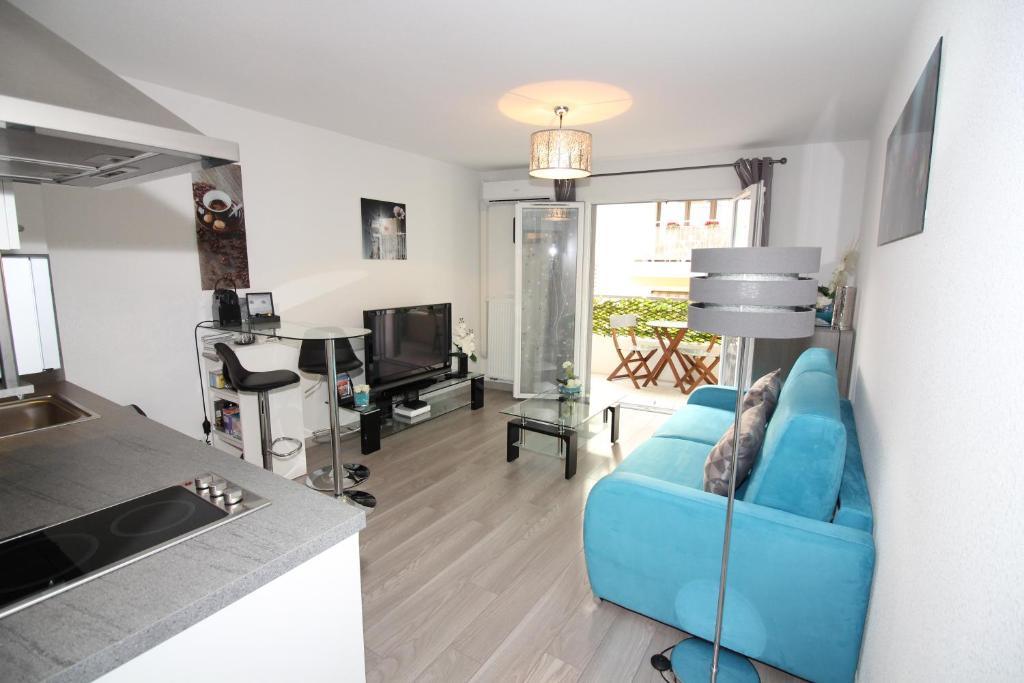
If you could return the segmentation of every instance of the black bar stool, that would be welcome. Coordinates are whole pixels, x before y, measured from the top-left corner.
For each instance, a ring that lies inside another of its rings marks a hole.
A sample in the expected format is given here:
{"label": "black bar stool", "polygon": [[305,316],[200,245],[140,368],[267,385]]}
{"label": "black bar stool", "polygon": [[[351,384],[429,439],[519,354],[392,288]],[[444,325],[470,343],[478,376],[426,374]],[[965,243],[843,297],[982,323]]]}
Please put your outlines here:
{"label": "black bar stool", "polygon": [[[270,417],[269,392],[278,388],[298,383],[301,377],[289,370],[279,370],[260,372],[252,372],[243,367],[234,351],[225,343],[216,343],[214,349],[224,364],[227,378],[238,392],[257,392],[260,420],[262,460],[264,469],[273,472],[273,456],[289,457],[301,450],[301,442],[297,439],[286,437],[272,438]],[[287,444],[289,450],[282,452],[275,451],[276,444]]]}
{"label": "black bar stool", "polygon": [[[325,343],[319,340],[302,340],[299,352],[298,366],[301,371],[326,377],[329,373],[327,364]],[[349,340],[345,338],[334,339],[335,365],[337,373],[354,371],[360,368],[364,365],[356,355]],[[326,467],[313,472],[307,479],[307,484],[313,488],[324,491],[334,490],[333,481],[334,473],[332,468]],[[361,464],[346,463],[342,466],[346,473],[346,478],[350,478],[357,485],[363,483],[370,475],[370,469]],[[354,502],[368,508],[376,507],[376,498],[366,491],[345,491],[345,495]],[[337,391],[337,387],[328,387],[328,391]]]}

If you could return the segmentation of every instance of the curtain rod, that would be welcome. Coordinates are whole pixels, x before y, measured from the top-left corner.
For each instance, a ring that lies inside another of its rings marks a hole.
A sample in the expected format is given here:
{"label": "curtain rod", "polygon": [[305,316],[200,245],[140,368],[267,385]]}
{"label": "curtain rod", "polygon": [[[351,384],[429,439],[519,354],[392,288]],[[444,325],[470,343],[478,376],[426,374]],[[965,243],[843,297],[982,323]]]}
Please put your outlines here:
{"label": "curtain rod", "polygon": [[[730,168],[734,167],[734,163],[722,163],[718,164],[714,164],[679,167],[642,170],[601,173],[597,173],[591,174],[588,178],[606,177],[628,175],[680,171],[699,170],[719,168]],[[772,165],[778,164],[785,165],[789,160],[785,157],[778,159],[770,159]]]}

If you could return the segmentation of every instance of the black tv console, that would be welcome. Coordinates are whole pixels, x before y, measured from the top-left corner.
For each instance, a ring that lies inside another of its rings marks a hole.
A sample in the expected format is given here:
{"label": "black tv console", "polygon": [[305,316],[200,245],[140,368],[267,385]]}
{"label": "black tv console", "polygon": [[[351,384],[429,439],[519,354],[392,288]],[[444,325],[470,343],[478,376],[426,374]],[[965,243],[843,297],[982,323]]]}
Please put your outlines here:
{"label": "black tv console", "polygon": [[[369,405],[359,409],[350,401],[346,401],[342,409],[358,413],[360,417],[360,431],[361,451],[364,455],[380,450],[380,439],[470,405],[471,410],[478,410],[484,406],[484,375],[479,373],[470,373],[461,377],[451,374],[447,374],[372,394]],[[407,421],[394,414],[395,404],[407,404],[413,401],[419,401],[431,407],[430,412]],[[468,386],[468,397],[465,391]]]}

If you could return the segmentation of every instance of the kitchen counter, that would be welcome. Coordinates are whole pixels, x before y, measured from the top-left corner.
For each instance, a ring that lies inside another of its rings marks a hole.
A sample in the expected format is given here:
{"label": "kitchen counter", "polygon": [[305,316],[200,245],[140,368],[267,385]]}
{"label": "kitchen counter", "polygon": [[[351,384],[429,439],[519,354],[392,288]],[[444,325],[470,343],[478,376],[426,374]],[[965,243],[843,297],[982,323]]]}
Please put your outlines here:
{"label": "kitchen counter", "polygon": [[269,506],[1,619],[0,624],[0,681],[78,681],[94,679],[170,638],[360,531],[365,525],[364,512],[228,455],[66,382],[46,389],[65,396],[99,414],[100,418],[39,432],[0,439],[0,538],[54,523],[151,491],[192,479],[198,473],[212,471],[271,501]]}

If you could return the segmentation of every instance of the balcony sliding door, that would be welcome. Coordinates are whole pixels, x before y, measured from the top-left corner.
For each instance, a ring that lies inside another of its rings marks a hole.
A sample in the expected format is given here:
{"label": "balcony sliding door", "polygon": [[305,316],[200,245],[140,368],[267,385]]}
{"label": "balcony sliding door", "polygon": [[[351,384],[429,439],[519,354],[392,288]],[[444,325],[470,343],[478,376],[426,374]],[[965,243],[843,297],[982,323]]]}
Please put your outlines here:
{"label": "balcony sliding door", "polygon": [[580,202],[517,203],[515,226],[515,339],[514,396],[529,397],[555,389],[562,374],[562,364],[568,360],[574,362],[578,373],[585,373],[586,345],[588,337],[582,328],[588,319],[584,303],[589,290],[584,255],[584,205]]}

